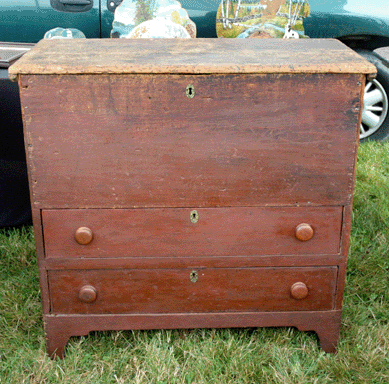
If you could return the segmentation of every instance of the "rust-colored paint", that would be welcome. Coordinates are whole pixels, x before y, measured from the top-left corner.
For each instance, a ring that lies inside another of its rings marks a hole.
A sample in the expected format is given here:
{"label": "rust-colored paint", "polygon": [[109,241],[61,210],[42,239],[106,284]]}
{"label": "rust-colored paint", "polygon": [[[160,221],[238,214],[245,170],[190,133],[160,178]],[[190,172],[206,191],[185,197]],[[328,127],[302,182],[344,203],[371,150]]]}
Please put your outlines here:
{"label": "rust-colored paint", "polygon": [[306,241],[311,240],[314,234],[314,230],[312,226],[312,225],[305,223],[301,223],[296,227],[295,234],[297,239],[301,241]]}
{"label": "rust-colored paint", "polygon": [[256,39],[184,40],[89,40],[43,41],[10,68],[10,78],[19,78],[33,215],[48,354],[63,357],[67,338],[98,330],[215,327],[293,326],[317,332],[324,351],[333,353],[338,339],[350,233],[356,157],[366,75],[374,75],[376,68],[339,42],[330,40],[281,41]]}
{"label": "rust-colored paint", "polygon": [[74,236],[74,237],[77,243],[81,245],[86,245],[90,244],[93,239],[93,233],[91,229],[87,227],[80,227],[75,231]]}
{"label": "rust-colored paint", "polygon": [[[231,207],[227,208],[207,208],[197,209],[199,220],[194,224],[190,218],[193,209],[178,208],[152,209],[122,209],[106,210],[96,209],[46,210],[42,211],[46,252],[46,258],[95,258],[96,256],[104,258],[125,257],[186,257],[209,256],[301,255],[318,254],[339,254],[342,207],[255,207],[249,208]],[[315,229],[315,236],[302,244],[295,236],[295,227],[306,221]],[[87,245],[81,245],[73,239],[73,234],[85,226],[94,234],[93,240]]]}
{"label": "rust-colored paint", "polygon": [[279,312],[222,312],[216,313],[144,314],[128,315],[124,314],[114,315],[44,315],[44,322],[47,339],[47,352],[52,358],[56,356],[63,358],[66,344],[70,336],[79,335],[87,335],[90,331],[125,330],[166,329],[218,328],[245,327],[280,327],[293,326],[302,331],[315,331],[319,337],[321,348],[326,352],[335,353],[341,324],[341,310],[331,311],[301,311]]}
{"label": "rust-colored paint", "polygon": [[[234,75],[196,76],[141,75],[83,76],[29,76],[30,86],[21,92],[25,113],[26,135],[34,208],[214,207],[221,206],[288,205],[343,205],[349,203],[352,195],[352,178],[356,149],[357,124],[360,108],[360,75]],[[189,81],[195,85],[196,95],[192,100],[186,97],[185,90]]]}
{"label": "rust-colored paint", "polygon": [[[334,309],[334,301],[337,267],[313,267],[307,268],[249,268],[197,269],[198,278],[195,283],[191,279],[192,269],[161,269],[65,271],[49,271],[49,281],[51,290],[52,314],[151,313],[194,313],[231,311],[235,312],[256,311],[289,311],[330,310]],[[84,293],[83,297],[89,298],[91,289],[86,293],[85,285],[93,287],[97,295],[96,300],[80,300],[80,290]],[[310,292],[304,298],[299,287],[292,288],[296,282],[302,282]]]}
{"label": "rust-colored paint", "polygon": [[297,300],[302,300],[308,297],[309,291],[309,289],[305,283],[301,282],[297,282],[292,285],[290,290],[291,294],[292,297]]}

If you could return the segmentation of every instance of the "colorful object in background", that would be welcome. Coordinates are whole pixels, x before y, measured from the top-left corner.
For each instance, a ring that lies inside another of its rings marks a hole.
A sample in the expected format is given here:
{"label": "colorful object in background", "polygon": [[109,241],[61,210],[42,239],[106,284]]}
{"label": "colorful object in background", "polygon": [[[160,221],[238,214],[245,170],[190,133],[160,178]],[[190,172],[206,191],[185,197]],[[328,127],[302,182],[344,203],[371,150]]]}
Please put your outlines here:
{"label": "colorful object in background", "polygon": [[196,25],[189,17],[187,12],[177,0],[125,0],[116,8],[111,35],[112,38],[196,38]]}
{"label": "colorful object in background", "polygon": [[308,0],[222,0],[217,12],[216,24],[217,36],[222,37],[245,38],[296,38],[307,37],[304,32],[303,22],[303,18],[309,16],[310,12],[310,8]]}
{"label": "colorful object in background", "polygon": [[83,32],[77,29],[71,28],[64,28],[58,27],[50,30],[45,33],[44,38],[45,39],[67,39],[82,38],[86,38],[86,37]]}

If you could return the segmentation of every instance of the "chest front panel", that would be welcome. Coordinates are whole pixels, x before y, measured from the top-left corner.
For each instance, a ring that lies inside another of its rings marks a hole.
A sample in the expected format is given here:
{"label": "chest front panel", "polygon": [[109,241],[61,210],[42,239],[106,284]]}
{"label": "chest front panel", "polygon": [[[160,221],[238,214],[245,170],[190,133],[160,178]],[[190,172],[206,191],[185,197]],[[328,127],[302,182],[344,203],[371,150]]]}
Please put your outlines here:
{"label": "chest front panel", "polygon": [[[345,205],[351,200],[360,94],[360,75],[287,75],[178,75],[30,76],[21,97],[28,106],[26,123],[34,203],[36,208],[75,208],[198,207],[314,204],[319,205]],[[187,85],[193,87],[194,98],[187,97]]]}

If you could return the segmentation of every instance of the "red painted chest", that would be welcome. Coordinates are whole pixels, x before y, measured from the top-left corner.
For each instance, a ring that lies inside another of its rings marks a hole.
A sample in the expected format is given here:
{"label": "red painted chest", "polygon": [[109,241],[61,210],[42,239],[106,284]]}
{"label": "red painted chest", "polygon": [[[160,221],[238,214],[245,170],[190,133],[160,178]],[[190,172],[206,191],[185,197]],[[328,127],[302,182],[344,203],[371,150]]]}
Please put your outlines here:
{"label": "red painted chest", "polygon": [[68,337],[99,330],[216,327],[292,326],[318,332],[324,351],[334,351],[338,339],[350,228],[355,168],[363,90],[366,75],[376,71],[372,66],[339,42],[328,40],[281,41],[277,40],[117,40],[42,41],[10,69],[11,76],[18,77],[25,125],[25,137],[39,265],[48,353],[62,356]]}

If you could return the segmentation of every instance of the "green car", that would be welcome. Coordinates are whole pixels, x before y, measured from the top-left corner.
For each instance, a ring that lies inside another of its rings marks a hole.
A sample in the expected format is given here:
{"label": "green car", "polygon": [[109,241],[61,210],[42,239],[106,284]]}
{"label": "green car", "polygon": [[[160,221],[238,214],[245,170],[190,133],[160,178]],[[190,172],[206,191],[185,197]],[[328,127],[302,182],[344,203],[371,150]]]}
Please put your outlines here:
{"label": "green car", "polygon": [[[29,202],[22,129],[22,123],[17,85],[8,80],[8,66],[32,45],[42,39],[47,31],[59,27],[79,30],[88,38],[100,38],[121,37],[112,29],[116,9],[123,0],[0,0],[0,43],[0,64],[0,114],[2,118],[0,128],[0,227],[5,226],[22,224],[30,220]],[[389,63],[375,52],[376,49],[389,46],[389,8],[387,0],[290,0],[296,6],[303,2],[309,11],[305,15],[301,27],[302,31],[298,30],[300,37],[321,38],[337,38],[375,64],[378,71],[378,77],[366,84],[360,136],[361,140],[389,140],[389,122],[388,105],[389,83]],[[281,4],[281,0],[182,0],[181,4],[197,28],[197,37],[208,38],[217,37],[221,30],[217,28],[217,21],[223,24],[223,28],[231,28],[232,18],[236,21],[239,7],[248,9],[250,14],[252,8],[270,9],[277,4]],[[150,8],[156,0],[132,0],[132,3]],[[248,33],[239,31],[236,38],[247,37]],[[278,27],[279,37],[283,35],[283,29]],[[246,16],[238,21],[247,20],[252,16]],[[229,15],[231,8],[235,15]],[[124,0],[130,4],[131,0]]]}

